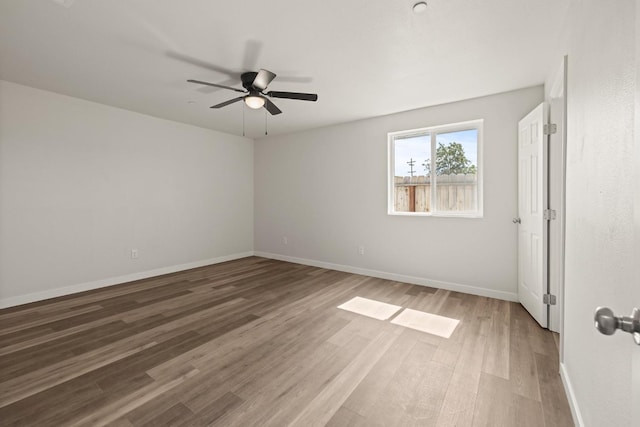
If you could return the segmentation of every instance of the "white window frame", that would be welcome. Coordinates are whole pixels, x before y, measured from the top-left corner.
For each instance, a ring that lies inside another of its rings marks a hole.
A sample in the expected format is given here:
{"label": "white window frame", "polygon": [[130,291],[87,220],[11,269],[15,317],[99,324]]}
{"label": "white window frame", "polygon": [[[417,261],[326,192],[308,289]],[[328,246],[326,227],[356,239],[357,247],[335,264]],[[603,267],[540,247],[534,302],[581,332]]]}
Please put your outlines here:
{"label": "white window frame", "polygon": [[[448,217],[471,218],[483,218],[483,118],[469,121],[394,132],[388,133],[388,215],[409,216]],[[432,212],[395,212],[395,141],[409,137],[430,134],[431,155],[430,160],[431,164],[430,171],[436,171],[437,134],[467,130],[477,129],[478,133],[477,144],[477,209],[473,211],[438,211],[436,204],[437,175],[433,173],[431,177],[431,188],[430,193]]]}

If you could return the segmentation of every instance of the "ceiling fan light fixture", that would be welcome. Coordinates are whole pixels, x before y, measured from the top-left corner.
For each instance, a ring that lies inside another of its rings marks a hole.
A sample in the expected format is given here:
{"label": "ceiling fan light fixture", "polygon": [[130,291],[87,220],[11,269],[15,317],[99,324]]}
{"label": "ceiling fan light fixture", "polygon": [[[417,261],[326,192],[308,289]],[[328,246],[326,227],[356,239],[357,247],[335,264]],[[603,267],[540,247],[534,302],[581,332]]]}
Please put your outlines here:
{"label": "ceiling fan light fixture", "polygon": [[244,100],[245,104],[250,108],[255,109],[259,109],[263,107],[265,103],[265,99],[262,97],[258,95],[249,95],[244,98]]}

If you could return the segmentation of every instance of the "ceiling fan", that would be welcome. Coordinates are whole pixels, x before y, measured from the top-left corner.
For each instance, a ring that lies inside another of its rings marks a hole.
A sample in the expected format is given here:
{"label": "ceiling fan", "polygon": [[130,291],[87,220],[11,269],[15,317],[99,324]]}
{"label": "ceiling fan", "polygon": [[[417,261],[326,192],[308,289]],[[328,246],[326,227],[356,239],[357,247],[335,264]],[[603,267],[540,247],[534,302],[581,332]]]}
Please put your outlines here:
{"label": "ceiling fan", "polygon": [[308,101],[317,101],[319,95],[315,94],[292,92],[272,91],[264,92],[269,84],[274,80],[277,74],[261,68],[258,72],[246,72],[241,75],[242,84],[244,90],[228,86],[196,80],[187,80],[188,82],[227,89],[242,93],[246,95],[235,98],[210,107],[211,108],[221,108],[239,101],[243,100],[247,106],[253,109],[258,109],[264,106],[271,115],[276,115],[283,112],[267,97],[301,100]]}

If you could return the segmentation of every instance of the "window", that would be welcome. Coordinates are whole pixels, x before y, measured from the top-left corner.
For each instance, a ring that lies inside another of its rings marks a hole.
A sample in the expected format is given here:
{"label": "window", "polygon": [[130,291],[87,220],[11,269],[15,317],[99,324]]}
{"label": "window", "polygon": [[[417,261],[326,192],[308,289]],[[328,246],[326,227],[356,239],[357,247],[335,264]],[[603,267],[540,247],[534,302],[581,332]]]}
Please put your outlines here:
{"label": "window", "polygon": [[397,215],[482,217],[482,119],[468,122],[390,133],[388,135],[389,161],[388,214]]}

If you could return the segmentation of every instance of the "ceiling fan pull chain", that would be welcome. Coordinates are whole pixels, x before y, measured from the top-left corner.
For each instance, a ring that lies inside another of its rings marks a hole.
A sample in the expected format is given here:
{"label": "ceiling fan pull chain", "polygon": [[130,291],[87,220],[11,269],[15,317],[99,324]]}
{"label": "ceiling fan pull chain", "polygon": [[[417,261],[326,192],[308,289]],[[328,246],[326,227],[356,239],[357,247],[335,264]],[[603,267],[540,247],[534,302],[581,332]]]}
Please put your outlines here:
{"label": "ceiling fan pull chain", "polygon": [[268,130],[267,123],[268,117],[266,109],[265,112],[265,135],[268,135]]}
{"label": "ceiling fan pull chain", "polygon": [[242,121],[243,137],[245,136],[245,111],[244,102],[242,105]]}

